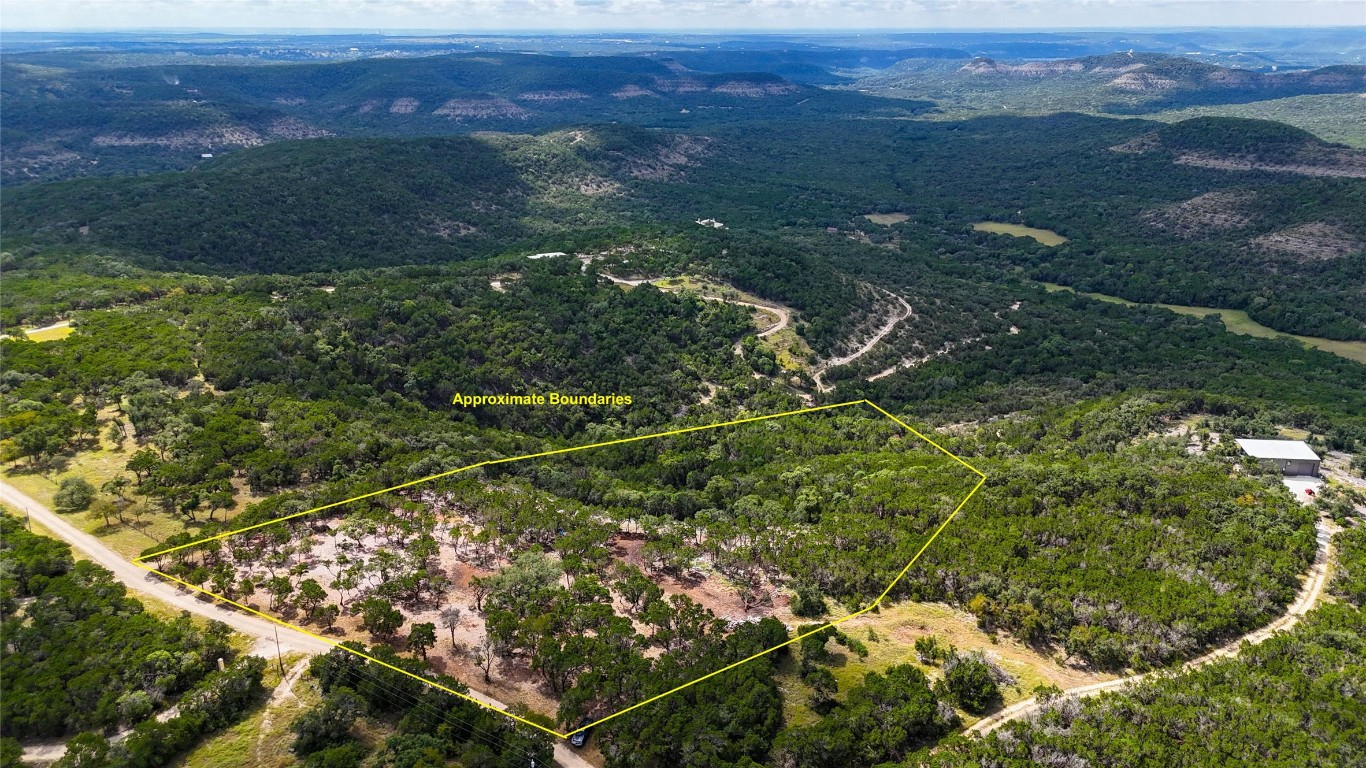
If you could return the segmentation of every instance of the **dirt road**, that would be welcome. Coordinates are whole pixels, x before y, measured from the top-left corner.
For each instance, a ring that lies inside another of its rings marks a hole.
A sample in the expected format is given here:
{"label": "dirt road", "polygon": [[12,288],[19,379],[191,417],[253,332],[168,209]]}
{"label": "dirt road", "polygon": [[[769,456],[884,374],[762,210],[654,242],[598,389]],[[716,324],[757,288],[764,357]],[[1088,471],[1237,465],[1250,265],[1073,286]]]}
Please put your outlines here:
{"label": "dirt road", "polygon": [[212,619],[220,620],[237,631],[269,642],[270,656],[274,653],[274,635],[278,627],[281,649],[313,653],[326,652],[332,648],[330,644],[297,631],[197,597],[190,593],[147,572],[106,547],[97,538],[73,526],[60,515],[48,509],[9,484],[0,480],[0,500],[28,515],[96,563],[114,573],[115,577],[130,589],[156,598],[177,608]]}
{"label": "dirt road", "polygon": [[[138,567],[106,547],[95,537],[78,529],[60,516],[6,482],[0,479],[0,502],[26,514],[94,562],[111,571],[117,579],[130,589],[158,599],[177,608],[223,622],[238,632],[257,638],[253,655],[273,657],[276,651],[275,638],[277,630],[281,650],[324,654],[335,645],[286,626],[240,612],[217,603],[200,599],[178,587]],[[556,739],[554,745],[555,761],[564,768],[596,768],[562,740]],[[65,751],[65,744],[48,742],[25,746],[26,759],[37,761],[57,760]],[[504,711],[507,705],[472,689],[469,696]]]}
{"label": "dirt road", "polygon": [[[781,306],[743,301],[699,293],[698,295],[705,300],[722,302],[764,311],[777,315],[779,319],[776,324],[757,334],[762,339],[787,328],[791,321],[791,313],[789,309]],[[658,289],[665,291],[676,291],[682,289],[675,287],[657,285],[657,282],[669,278],[636,278],[628,279],[616,277],[606,273],[599,273],[604,277],[616,284],[631,286],[637,286],[647,283],[655,284]]]}
{"label": "dirt road", "polygon": [[822,364],[812,375],[819,392],[828,392],[834,389],[834,385],[829,385],[824,382],[823,375],[828,369],[851,363],[866,354],[895,329],[900,322],[911,316],[913,311],[911,306],[902,296],[883,290],[900,304],[900,311],[893,311],[884,325],[867,341],[856,350],[850,354],[830,359]]}
{"label": "dirt road", "polygon": [[[26,335],[40,333],[45,331],[56,330],[70,327],[72,321],[68,320],[62,320],[43,327],[24,330],[20,328],[19,335],[19,339]],[[0,334],[0,339],[7,338],[11,338],[11,334]]]}
{"label": "dirt road", "polygon": [[[1332,554],[1331,537],[1335,531],[1321,519],[1316,525],[1317,553],[1307,578],[1296,597],[1284,615],[1272,622],[1242,636],[1182,665],[1182,670],[1192,670],[1220,659],[1237,656],[1244,642],[1258,644],[1280,631],[1288,630],[1297,624],[1301,618],[1318,604],[1327,582],[1328,567]],[[1038,711],[1041,705],[1036,699],[1031,698],[1016,703],[974,724],[965,732],[984,736],[1011,721],[1028,716]],[[1064,696],[1085,697],[1106,691],[1117,690],[1142,681],[1152,672],[1069,689],[1063,692]]]}

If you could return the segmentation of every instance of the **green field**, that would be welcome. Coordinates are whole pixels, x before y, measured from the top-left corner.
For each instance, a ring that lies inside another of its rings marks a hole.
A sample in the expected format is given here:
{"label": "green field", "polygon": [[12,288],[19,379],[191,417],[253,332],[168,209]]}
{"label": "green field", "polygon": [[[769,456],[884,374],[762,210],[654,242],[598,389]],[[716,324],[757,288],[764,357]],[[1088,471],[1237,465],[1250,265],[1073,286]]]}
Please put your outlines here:
{"label": "green field", "polygon": [[973,224],[973,230],[1020,237],[1029,237],[1046,246],[1056,246],[1067,242],[1068,238],[1062,236],[1050,230],[1034,228],[1012,224],[996,222],[977,222]]}
{"label": "green field", "polygon": [[[1102,301],[1130,306],[1158,306],[1180,314],[1201,317],[1212,314],[1218,315],[1229,332],[1261,338],[1290,337],[1310,346],[1359,362],[1366,363],[1366,342],[1336,340],[1317,337],[1283,333],[1267,327],[1251,319],[1245,311],[1240,310],[1168,304],[1142,304],[1113,296],[1094,293],[1081,293],[1086,296]],[[1043,286],[1050,291],[1073,291],[1070,287],[1044,282]]]}
{"label": "green field", "polygon": [[909,220],[909,215],[902,213],[891,213],[889,214],[865,214],[864,218],[874,223],[886,226],[897,224]]}

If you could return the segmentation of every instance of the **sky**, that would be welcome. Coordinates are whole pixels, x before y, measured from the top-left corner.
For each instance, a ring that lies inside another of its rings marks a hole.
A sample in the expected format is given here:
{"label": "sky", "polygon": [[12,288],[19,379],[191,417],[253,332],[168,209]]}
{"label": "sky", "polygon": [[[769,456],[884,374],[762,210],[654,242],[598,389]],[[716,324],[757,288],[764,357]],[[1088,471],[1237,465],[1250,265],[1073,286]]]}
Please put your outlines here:
{"label": "sky", "polygon": [[264,30],[470,31],[787,30],[879,30],[1185,27],[1366,26],[1366,0],[0,0],[0,29],[44,31],[134,29]]}

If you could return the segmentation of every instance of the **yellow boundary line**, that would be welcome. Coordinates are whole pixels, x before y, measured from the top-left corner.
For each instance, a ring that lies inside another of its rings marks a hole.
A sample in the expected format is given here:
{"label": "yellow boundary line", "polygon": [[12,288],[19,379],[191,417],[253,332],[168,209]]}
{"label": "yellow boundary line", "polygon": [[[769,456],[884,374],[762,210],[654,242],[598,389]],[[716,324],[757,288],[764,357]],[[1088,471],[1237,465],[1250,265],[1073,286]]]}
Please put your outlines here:
{"label": "yellow boundary line", "polygon": [[[915,564],[919,558],[985,483],[987,475],[868,399],[814,407],[590,444],[515,457],[484,461],[324,505],[300,512],[137,557],[131,562],[150,572],[197,592],[284,627],[301,633],[367,660],[559,738],[566,738],[656,701],[829,628],[876,609]],[[789,640],[568,732],[562,733],[440,684],[430,679],[375,658],[328,638],[189,583],[147,565],[144,561],[195,546],[377,496],[482,467],[576,452],[585,450],[830,410],[855,405],[867,405],[977,475],[979,480],[882,593],[866,607],[856,612],[794,637]]]}

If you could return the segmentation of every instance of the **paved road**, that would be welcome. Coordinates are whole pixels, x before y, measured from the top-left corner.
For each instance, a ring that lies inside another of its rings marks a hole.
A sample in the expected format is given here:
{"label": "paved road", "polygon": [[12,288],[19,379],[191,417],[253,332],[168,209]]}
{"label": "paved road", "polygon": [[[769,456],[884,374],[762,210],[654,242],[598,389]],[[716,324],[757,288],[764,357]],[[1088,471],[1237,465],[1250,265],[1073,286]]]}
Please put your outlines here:
{"label": "paved road", "polygon": [[[28,515],[96,563],[111,571],[117,579],[130,589],[156,598],[177,608],[223,622],[239,632],[257,638],[254,655],[273,656],[275,652],[275,636],[277,629],[282,650],[310,653],[324,653],[334,648],[332,644],[291,628],[240,612],[217,602],[209,602],[140,568],[109,549],[95,537],[73,526],[60,516],[8,483],[0,479],[0,501]],[[554,745],[556,762],[565,768],[595,768],[564,741],[557,739]],[[29,759],[57,759],[65,750],[65,745],[46,744],[30,746],[34,753]],[[507,705],[472,689],[470,696],[498,709],[507,709]]]}
{"label": "paved road", "polygon": [[[1316,525],[1317,553],[1307,579],[1286,613],[1274,621],[1184,664],[1182,670],[1191,670],[1220,659],[1238,655],[1243,643],[1258,644],[1280,631],[1288,630],[1297,624],[1301,618],[1318,604],[1327,582],[1328,565],[1332,555],[1331,537],[1335,531],[1321,518]],[[974,724],[966,732],[984,736],[1009,722],[1035,713],[1041,706],[1037,699],[1031,698],[1016,703]],[[1141,682],[1152,672],[1065,690],[1062,695],[1077,697],[1088,697],[1105,691],[1116,690]]]}

